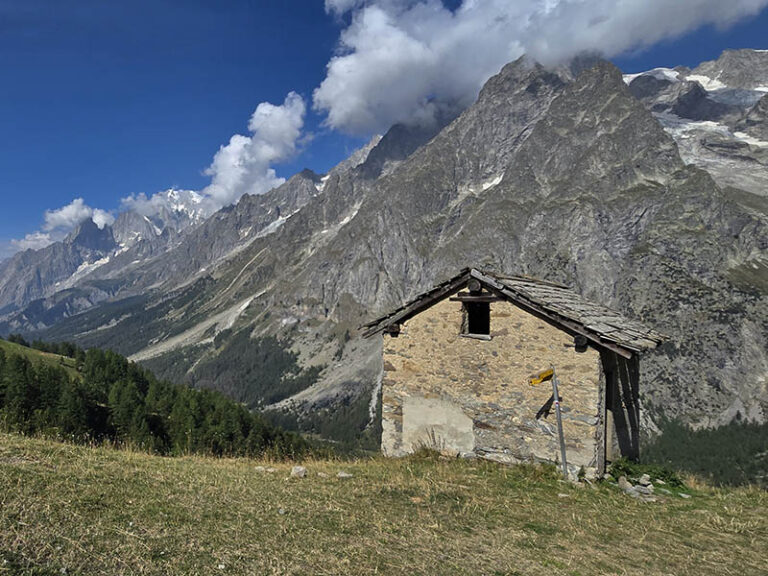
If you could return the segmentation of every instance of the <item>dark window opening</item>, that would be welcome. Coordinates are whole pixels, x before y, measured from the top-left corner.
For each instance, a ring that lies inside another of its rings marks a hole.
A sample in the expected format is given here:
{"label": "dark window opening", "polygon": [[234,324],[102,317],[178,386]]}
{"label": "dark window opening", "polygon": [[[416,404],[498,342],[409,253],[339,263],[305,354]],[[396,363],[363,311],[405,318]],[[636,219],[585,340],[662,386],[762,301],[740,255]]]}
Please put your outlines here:
{"label": "dark window opening", "polygon": [[481,336],[490,336],[490,303],[486,302],[464,302],[464,320],[462,328],[462,334]]}

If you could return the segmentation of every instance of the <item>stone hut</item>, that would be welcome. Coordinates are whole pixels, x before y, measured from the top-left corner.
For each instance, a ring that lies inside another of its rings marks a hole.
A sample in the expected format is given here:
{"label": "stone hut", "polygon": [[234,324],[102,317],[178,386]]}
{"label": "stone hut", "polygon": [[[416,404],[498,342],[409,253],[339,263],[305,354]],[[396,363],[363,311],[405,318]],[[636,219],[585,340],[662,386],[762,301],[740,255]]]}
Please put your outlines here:
{"label": "stone hut", "polygon": [[575,475],[583,468],[588,476],[604,473],[606,464],[623,455],[634,459],[638,454],[639,410],[638,402],[640,353],[655,348],[665,337],[642,324],[586,300],[564,286],[531,278],[494,274],[469,268],[388,314],[365,325],[364,337],[383,334],[382,451],[389,456],[403,456],[423,446],[466,457],[481,457],[503,462],[560,461],[560,448],[551,383],[532,384],[532,375],[553,367],[557,377],[569,474]]}

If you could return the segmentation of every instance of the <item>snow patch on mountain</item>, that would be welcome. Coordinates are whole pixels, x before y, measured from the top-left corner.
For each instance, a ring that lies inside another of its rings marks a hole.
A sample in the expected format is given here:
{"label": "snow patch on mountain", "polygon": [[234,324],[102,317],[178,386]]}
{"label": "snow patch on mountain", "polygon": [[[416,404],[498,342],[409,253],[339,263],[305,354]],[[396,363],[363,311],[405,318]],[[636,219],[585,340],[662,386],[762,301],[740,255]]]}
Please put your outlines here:
{"label": "snow patch on mountain", "polygon": [[636,78],[640,76],[651,76],[659,80],[666,80],[672,82],[676,82],[680,81],[680,73],[674,69],[659,67],[643,72],[631,74],[624,74],[623,77],[624,82],[628,85]]}
{"label": "snow patch on mountain", "polygon": [[760,140],[749,135],[743,132],[737,131],[733,133],[735,137],[751,145],[759,147],[768,147],[768,142]]}
{"label": "snow patch on mountain", "polygon": [[676,139],[700,138],[703,133],[719,136],[728,140],[739,140],[751,145],[759,147],[768,147],[768,142],[763,141],[753,137],[746,133],[738,131],[733,132],[728,126],[714,121],[694,121],[685,119],[670,113],[657,113],[655,115],[659,120],[666,131],[672,135]]}
{"label": "snow patch on mountain", "polygon": [[728,86],[716,78],[710,78],[706,76],[694,74],[691,74],[686,77],[686,80],[698,82],[705,90],[710,91],[714,91],[723,89],[728,88]]}
{"label": "snow patch on mountain", "polygon": [[685,119],[672,113],[663,112],[665,113],[656,113],[655,115],[665,129],[674,136],[691,137],[698,131],[702,131],[714,132],[726,136],[731,135],[730,131],[727,126],[710,120],[701,121],[697,121]]}
{"label": "snow patch on mountain", "polygon": [[[358,213],[363,203],[359,202],[354,205],[344,218],[330,227],[322,229],[319,233],[325,241],[335,236],[341,229],[352,221]],[[316,250],[313,248],[309,253],[312,253]]]}
{"label": "snow patch on mountain", "polygon": [[315,184],[315,186],[318,192],[323,192],[328,181],[330,177],[330,174],[327,174],[322,177],[321,178],[319,183]]}
{"label": "snow patch on mountain", "polygon": [[504,176],[503,172],[478,184],[472,184],[460,187],[457,192],[457,195],[452,199],[451,204],[452,208],[461,204],[467,197],[477,197],[478,193],[485,192],[491,189],[500,183]]}
{"label": "snow patch on mountain", "polygon": [[503,177],[503,173],[487,181],[482,183],[481,187],[483,192],[495,186],[500,183]]}
{"label": "snow patch on mountain", "polygon": [[688,164],[695,165],[708,171],[721,186],[732,186],[762,196],[768,195],[768,171],[756,158],[756,154],[764,154],[768,143],[754,138],[743,132],[734,132],[726,125],[713,121],[694,121],[685,119],[670,113],[655,113],[654,115],[666,130],[676,141],[681,158]]}
{"label": "snow patch on mountain", "polygon": [[95,270],[110,262],[112,257],[108,255],[92,262],[86,261],[80,264],[73,274],[65,280],[54,283],[57,289],[66,289],[72,287],[75,283]]}
{"label": "snow patch on mountain", "polygon": [[201,205],[203,198],[201,194],[191,190],[183,190],[171,189],[166,192],[170,207],[174,212],[184,212],[193,219],[199,219],[202,215]]}
{"label": "snow patch on mountain", "polygon": [[255,238],[261,238],[265,236],[269,235],[277,231],[289,218],[295,214],[295,212],[285,216],[281,216],[268,225],[256,234]]}

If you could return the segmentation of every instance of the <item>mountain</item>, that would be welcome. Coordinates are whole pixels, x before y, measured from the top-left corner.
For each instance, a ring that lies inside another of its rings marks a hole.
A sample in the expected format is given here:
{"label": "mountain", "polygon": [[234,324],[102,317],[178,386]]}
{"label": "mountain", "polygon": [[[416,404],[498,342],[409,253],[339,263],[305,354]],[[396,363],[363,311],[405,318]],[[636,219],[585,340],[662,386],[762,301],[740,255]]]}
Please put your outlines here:
{"label": "mountain", "polygon": [[202,195],[194,191],[186,190],[170,189],[156,194],[148,200],[131,198],[126,205],[130,208],[120,213],[112,226],[114,237],[123,250],[143,240],[149,240],[161,235],[166,229],[180,232],[204,220],[211,215],[211,209],[204,203]]}
{"label": "mountain", "polygon": [[[768,412],[768,224],[763,143],[747,141],[762,127],[762,52],[742,50],[691,71],[659,69],[627,77],[607,62],[587,58],[550,70],[522,57],[487,82],[472,107],[427,127],[396,126],[354,159],[321,176],[306,170],[265,195],[247,197],[176,235],[153,254],[101,266],[66,293],[60,291],[7,316],[0,330],[34,330],[45,339],[72,339],[84,346],[108,346],[146,364],[161,375],[221,389],[252,406],[288,407],[308,419],[318,411],[349,426],[365,425],[375,406],[380,367],[380,342],[360,339],[356,327],[470,264],[498,271],[528,274],[571,285],[587,297],[639,317],[671,339],[643,362],[643,405],[648,427],[665,415],[699,425],[719,425],[741,416],[763,422]],[[267,393],[262,373],[281,369],[286,351],[297,356],[300,368],[284,368],[282,399]],[[63,313],[86,294],[107,288],[109,295],[78,314]],[[757,80],[742,72],[751,67]]]}
{"label": "mountain", "polygon": [[115,246],[114,238],[109,227],[100,228],[89,219],[81,224],[61,242],[55,243],[41,250],[28,250],[20,253],[2,263],[0,270],[0,313],[17,309],[41,297],[52,293],[58,290],[62,282],[86,273],[88,269],[104,264],[108,254]]}
{"label": "mountain", "polygon": [[[0,319],[27,306],[38,299],[52,296],[98,277],[93,273],[100,268],[100,275],[109,276],[109,272],[123,273],[127,263],[137,263],[145,260],[148,256],[167,250],[180,233],[204,220],[209,213],[202,204],[202,197],[193,191],[171,189],[157,194],[149,200],[121,213],[112,225],[99,228],[90,218],[80,224],[65,239],[38,250],[26,250],[0,263]],[[103,288],[99,287],[94,290],[98,297],[84,300],[81,291],[77,292],[80,305],[68,312],[79,311],[103,299]]]}
{"label": "mountain", "polygon": [[725,50],[717,60],[702,63],[687,77],[692,80],[701,80],[712,85],[713,89],[727,88],[731,89],[754,90],[768,92],[768,50],[741,49],[743,50]]}
{"label": "mountain", "polygon": [[768,93],[753,106],[747,110],[743,117],[735,126],[753,138],[768,141]]}
{"label": "mountain", "polygon": [[[152,216],[143,215],[134,209],[121,213],[110,228],[115,240],[111,248],[96,255],[78,254],[72,265],[58,269],[57,274],[43,275],[32,291],[22,293],[14,300],[0,292],[0,302],[7,305],[0,313],[0,330],[25,332],[48,328],[60,320],[82,312],[108,299],[139,298],[150,288],[169,291],[185,286],[206,275],[209,269],[236,255],[255,240],[276,230],[312,197],[321,193],[328,179],[364,162],[369,152],[381,138],[376,137],[323,177],[307,169],[292,177],[284,184],[260,196],[245,195],[238,203],[205,218],[199,195],[188,191],[183,195],[171,190],[152,197],[153,206],[143,205],[138,209],[149,212]],[[34,277],[45,262],[60,252],[66,241],[35,251],[27,251],[16,255],[11,261],[16,269]],[[18,274],[9,273],[1,286],[29,286],[29,282]]]}
{"label": "mountain", "polygon": [[683,159],[710,172],[719,184],[738,188],[760,196],[768,196],[768,128],[765,113],[768,102],[764,100],[768,92],[768,51],[754,50],[724,51],[718,60],[703,63],[692,71],[685,68],[668,69],[659,68],[643,73],[623,76],[633,94],[642,101],[678,144]]}

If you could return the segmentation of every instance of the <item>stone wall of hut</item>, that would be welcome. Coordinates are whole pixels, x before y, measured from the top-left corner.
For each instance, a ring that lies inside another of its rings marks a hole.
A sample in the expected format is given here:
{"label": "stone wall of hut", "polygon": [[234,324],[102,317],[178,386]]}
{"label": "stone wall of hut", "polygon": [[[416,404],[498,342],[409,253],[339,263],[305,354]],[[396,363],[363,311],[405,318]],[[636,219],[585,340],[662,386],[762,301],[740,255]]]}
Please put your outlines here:
{"label": "stone wall of hut", "polygon": [[581,353],[575,352],[572,336],[507,302],[491,303],[490,341],[460,336],[463,315],[461,303],[446,299],[403,323],[399,336],[384,335],[383,354],[384,375],[382,385],[382,450],[388,456],[402,456],[424,446],[454,455],[482,457],[503,462],[559,461],[559,447],[550,381],[532,387],[527,380],[531,374],[554,365],[558,374],[569,470],[575,475],[582,466],[589,475],[601,472],[604,455],[600,354],[591,348]]}

